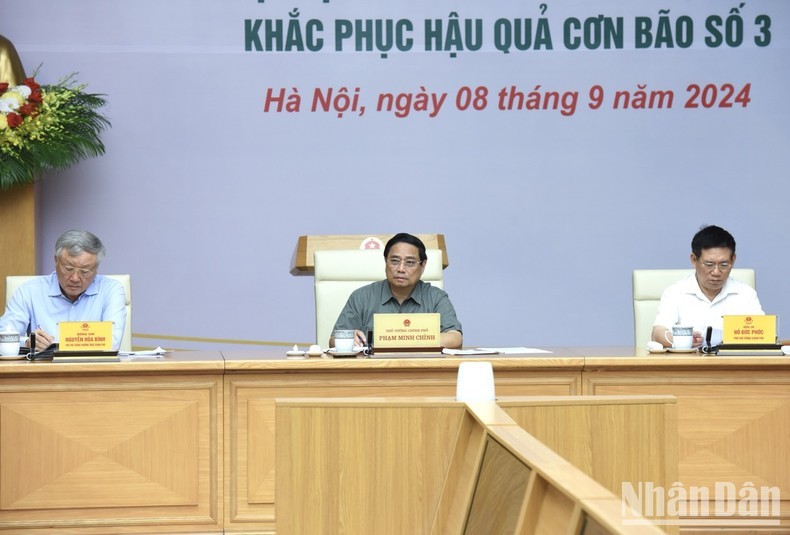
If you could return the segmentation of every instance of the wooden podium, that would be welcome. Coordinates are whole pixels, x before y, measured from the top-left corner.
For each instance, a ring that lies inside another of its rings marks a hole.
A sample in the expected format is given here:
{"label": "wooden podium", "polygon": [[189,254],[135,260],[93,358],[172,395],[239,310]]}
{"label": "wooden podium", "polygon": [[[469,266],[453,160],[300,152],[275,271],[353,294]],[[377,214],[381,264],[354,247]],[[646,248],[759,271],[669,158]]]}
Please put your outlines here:
{"label": "wooden podium", "polygon": [[32,184],[11,189],[7,191],[0,191],[0,227],[4,229],[0,237],[0,249],[3,253],[0,259],[0,308],[4,310],[6,299],[6,290],[5,283],[7,275],[31,275],[36,274],[36,185]]}
{"label": "wooden podium", "polygon": [[[346,249],[379,248],[383,249],[384,245],[394,234],[370,234],[368,235],[303,235],[298,238],[297,245],[292,259],[290,272],[294,275],[312,275],[314,271],[314,253],[318,250],[341,250]],[[441,249],[443,257],[443,268],[447,267],[449,263],[444,236],[443,234],[416,234],[424,243],[427,249]],[[381,241],[381,247],[377,246],[376,240]]]}
{"label": "wooden podium", "polygon": [[[626,481],[637,482],[646,477],[668,487],[677,477],[674,445],[660,451],[657,457],[636,454],[647,439],[659,445],[676,443],[676,400],[668,396],[593,399],[557,397],[558,405],[544,399],[510,398],[507,411],[494,402],[464,404],[446,398],[278,399],[276,405],[276,513],[278,533],[370,533],[387,534],[414,533],[452,535],[486,533],[546,535],[637,534],[661,535],[662,531],[651,524],[633,525],[624,522],[620,497],[529,434],[508,412],[523,409],[535,428],[551,427],[564,443],[594,443],[586,457],[599,464],[601,473],[615,471]],[[600,432],[610,432],[630,450],[628,474],[619,470],[625,459],[611,453],[605,445],[590,439],[590,423],[610,422]]]}

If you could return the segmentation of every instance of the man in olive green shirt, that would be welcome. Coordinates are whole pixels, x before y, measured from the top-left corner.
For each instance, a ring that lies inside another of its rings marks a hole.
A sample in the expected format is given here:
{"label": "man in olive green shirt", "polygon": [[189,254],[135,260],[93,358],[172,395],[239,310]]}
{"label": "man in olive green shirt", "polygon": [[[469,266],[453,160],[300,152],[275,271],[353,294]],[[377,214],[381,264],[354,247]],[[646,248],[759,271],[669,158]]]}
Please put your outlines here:
{"label": "man in olive green shirt", "polygon": [[[420,280],[425,268],[427,257],[425,246],[421,240],[415,236],[400,232],[388,241],[384,250],[386,280],[378,281],[355,290],[351,295],[339,316],[333,330],[356,330],[355,343],[359,345],[367,345],[366,333],[373,329],[373,315],[377,313],[439,313],[441,317],[441,330],[440,345],[449,348],[460,348],[463,342],[461,325],[456,316],[454,308],[446,292]],[[334,341],[330,338],[330,346],[334,346]]]}

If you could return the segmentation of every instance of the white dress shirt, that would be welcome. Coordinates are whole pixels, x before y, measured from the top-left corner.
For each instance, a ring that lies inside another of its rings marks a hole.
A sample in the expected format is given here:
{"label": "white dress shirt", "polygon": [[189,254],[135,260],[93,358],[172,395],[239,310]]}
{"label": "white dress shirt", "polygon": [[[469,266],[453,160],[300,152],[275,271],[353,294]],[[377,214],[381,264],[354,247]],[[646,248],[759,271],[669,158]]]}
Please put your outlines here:
{"label": "white dress shirt", "polygon": [[713,300],[708,299],[699,286],[694,272],[687,277],[666,288],[661,297],[654,326],[659,325],[669,329],[673,325],[692,325],[695,331],[704,334],[709,325],[718,333],[718,337],[714,336],[713,343],[720,341],[724,315],[763,315],[764,313],[755,290],[747,285],[729,277],[719,293]]}

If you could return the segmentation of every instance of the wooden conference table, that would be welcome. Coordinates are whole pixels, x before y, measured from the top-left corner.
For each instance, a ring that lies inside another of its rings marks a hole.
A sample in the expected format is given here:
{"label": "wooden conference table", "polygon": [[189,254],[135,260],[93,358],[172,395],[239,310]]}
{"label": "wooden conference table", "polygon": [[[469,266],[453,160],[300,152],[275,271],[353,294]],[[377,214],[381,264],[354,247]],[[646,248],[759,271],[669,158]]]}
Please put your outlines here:
{"label": "wooden conference table", "polygon": [[[0,361],[0,529],[41,533],[173,532],[192,533],[272,533],[276,532],[274,454],[275,399],[337,397],[454,397],[458,364],[470,358],[346,359],[313,358],[301,361],[286,360],[285,349],[253,351],[203,351],[170,353],[164,359],[111,363],[30,363],[23,361]],[[677,397],[679,478],[686,489],[692,486],[714,488],[716,482],[731,482],[737,490],[750,482],[756,487],[778,487],[782,494],[780,532],[790,533],[790,365],[789,357],[711,357],[699,355],[652,355],[626,347],[554,347],[551,354],[486,358],[493,363],[497,396],[574,396],[671,395]],[[537,437],[553,448],[560,448],[547,436]]]}

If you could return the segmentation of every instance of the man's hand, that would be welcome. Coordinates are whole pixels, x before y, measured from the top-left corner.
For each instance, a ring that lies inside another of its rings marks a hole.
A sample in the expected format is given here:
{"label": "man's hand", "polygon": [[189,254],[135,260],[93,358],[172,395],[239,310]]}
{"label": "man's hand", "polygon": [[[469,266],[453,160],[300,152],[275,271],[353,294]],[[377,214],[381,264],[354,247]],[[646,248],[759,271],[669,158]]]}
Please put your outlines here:
{"label": "man's hand", "polygon": [[694,330],[693,335],[692,347],[697,347],[701,346],[704,340],[702,333]]}
{"label": "man's hand", "polygon": [[366,335],[361,331],[356,329],[355,334],[355,346],[367,346],[367,340]]}
{"label": "man's hand", "polygon": [[45,349],[54,342],[54,337],[46,332],[39,326],[34,332],[36,336],[36,345],[35,350],[36,352],[41,351]]}

